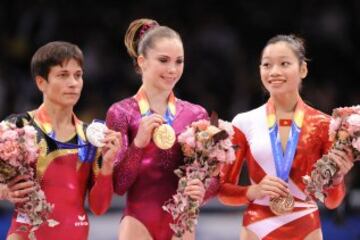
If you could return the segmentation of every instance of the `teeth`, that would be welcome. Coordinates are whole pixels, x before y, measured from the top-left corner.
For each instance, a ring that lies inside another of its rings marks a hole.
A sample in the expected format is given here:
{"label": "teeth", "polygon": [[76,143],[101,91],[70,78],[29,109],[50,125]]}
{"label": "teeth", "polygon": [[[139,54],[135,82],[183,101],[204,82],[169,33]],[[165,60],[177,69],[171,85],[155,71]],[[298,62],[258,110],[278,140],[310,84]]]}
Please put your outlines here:
{"label": "teeth", "polygon": [[282,83],[286,81],[281,80],[272,80],[268,82],[271,83]]}

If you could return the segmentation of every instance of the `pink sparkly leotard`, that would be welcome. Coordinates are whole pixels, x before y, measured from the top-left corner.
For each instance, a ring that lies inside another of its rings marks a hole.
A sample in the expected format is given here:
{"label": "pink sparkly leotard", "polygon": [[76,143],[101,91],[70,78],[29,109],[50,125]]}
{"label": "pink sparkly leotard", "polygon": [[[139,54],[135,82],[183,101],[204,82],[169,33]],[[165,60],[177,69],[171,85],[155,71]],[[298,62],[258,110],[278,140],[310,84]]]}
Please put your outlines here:
{"label": "pink sparkly leotard", "polygon": [[[176,142],[174,146],[168,150],[162,150],[156,147],[153,142],[143,149],[138,148],[133,144],[133,140],[136,136],[141,118],[140,110],[136,99],[132,97],[123,100],[112,105],[107,114],[106,122],[109,128],[122,133],[123,141],[123,147],[121,152],[117,155],[114,172],[114,188],[116,193],[122,195],[127,193],[127,198],[124,216],[131,216],[143,223],[152,236],[154,240],[168,240],[172,238],[173,233],[169,226],[172,221],[171,215],[166,212],[162,209],[162,205],[171,198],[176,191],[178,182],[178,178],[173,171],[183,164],[183,160],[180,145]],[[182,100],[176,99],[176,114],[172,125],[177,135],[183,131],[191,122],[202,119],[207,118],[207,113],[202,107]],[[218,181],[215,177],[206,192],[205,199],[215,195],[218,189]]]}

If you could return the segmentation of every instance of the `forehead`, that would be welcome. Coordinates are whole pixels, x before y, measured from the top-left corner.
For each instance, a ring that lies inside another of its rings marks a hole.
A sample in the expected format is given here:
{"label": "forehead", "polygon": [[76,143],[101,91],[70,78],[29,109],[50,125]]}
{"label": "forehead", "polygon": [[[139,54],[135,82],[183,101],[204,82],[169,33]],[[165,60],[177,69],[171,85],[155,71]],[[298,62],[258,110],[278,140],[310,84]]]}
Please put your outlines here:
{"label": "forehead", "polygon": [[81,66],[77,60],[73,58],[69,59],[65,59],[61,64],[55,65],[50,68],[50,71],[65,71],[63,70],[72,71],[82,71],[82,67]]}
{"label": "forehead", "polygon": [[157,54],[163,54],[165,55],[174,54],[182,56],[183,54],[183,45],[181,41],[177,38],[173,37],[175,38],[160,38],[155,41],[154,40],[153,48],[150,48],[150,51]]}
{"label": "forehead", "polygon": [[262,55],[262,58],[296,58],[294,51],[289,43],[283,41],[267,45],[265,48]]}

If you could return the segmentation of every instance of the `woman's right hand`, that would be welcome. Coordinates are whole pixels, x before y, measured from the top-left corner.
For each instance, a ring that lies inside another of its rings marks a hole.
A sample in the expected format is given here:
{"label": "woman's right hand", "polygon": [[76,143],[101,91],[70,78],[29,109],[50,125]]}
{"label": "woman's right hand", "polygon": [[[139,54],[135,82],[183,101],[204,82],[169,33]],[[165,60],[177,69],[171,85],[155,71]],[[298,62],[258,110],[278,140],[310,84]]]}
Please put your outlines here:
{"label": "woman's right hand", "polygon": [[253,201],[256,199],[261,199],[267,196],[271,198],[273,198],[282,196],[286,197],[289,193],[289,191],[287,183],[280,179],[280,178],[268,175],[267,175],[259,182],[261,183],[250,185],[247,191],[246,195],[249,201]]}
{"label": "woman's right hand", "polygon": [[35,190],[35,183],[31,180],[29,180],[29,177],[24,175],[20,175],[11,180],[7,185],[7,188],[3,191],[5,191],[5,199],[6,199],[14,204],[18,204],[23,203],[29,200],[28,194],[29,194]]}
{"label": "woman's right hand", "polygon": [[134,143],[136,147],[140,148],[144,148],[150,143],[154,129],[160,126],[164,121],[162,116],[158,114],[151,114],[151,115],[143,117],[140,122],[139,128],[136,136],[134,140]]}

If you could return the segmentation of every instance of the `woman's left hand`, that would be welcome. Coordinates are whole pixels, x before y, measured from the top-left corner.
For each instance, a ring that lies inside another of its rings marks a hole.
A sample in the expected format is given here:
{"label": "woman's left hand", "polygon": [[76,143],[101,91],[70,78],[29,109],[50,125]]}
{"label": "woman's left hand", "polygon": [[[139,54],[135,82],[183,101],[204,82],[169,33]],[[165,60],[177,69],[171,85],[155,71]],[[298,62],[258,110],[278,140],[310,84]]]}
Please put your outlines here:
{"label": "woman's left hand", "polygon": [[185,186],[184,194],[188,196],[194,200],[198,201],[200,204],[202,203],[206,192],[204,184],[198,179],[193,179],[188,182],[186,188]]}
{"label": "woman's left hand", "polygon": [[353,162],[354,158],[354,157],[350,148],[345,148],[344,150],[332,149],[329,153],[329,157],[335,162],[338,167],[338,170],[336,174],[333,179],[333,184],[336,185],[340,184],[343,180],[345,175],[350,171],[354,164]]}
{"label": "woman's left hand", "polygon": [[122,142],[122,140],[120,132],[116,132],[112,130],[106,130],[105,133],[104,144],[105,144],[102,148],[102,157],[103,161],[102,164],[101,171],[103,175],[107,175],[112,174],[114,162],[116,155],[116,154],[121,146]]}

